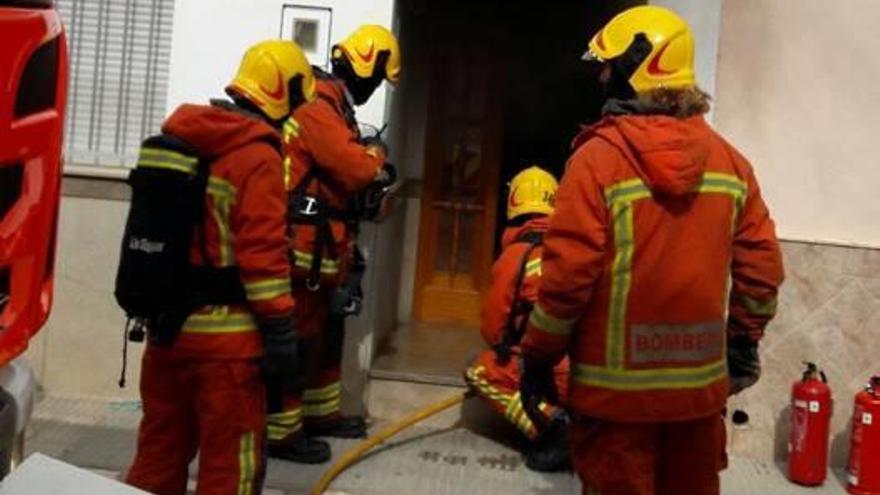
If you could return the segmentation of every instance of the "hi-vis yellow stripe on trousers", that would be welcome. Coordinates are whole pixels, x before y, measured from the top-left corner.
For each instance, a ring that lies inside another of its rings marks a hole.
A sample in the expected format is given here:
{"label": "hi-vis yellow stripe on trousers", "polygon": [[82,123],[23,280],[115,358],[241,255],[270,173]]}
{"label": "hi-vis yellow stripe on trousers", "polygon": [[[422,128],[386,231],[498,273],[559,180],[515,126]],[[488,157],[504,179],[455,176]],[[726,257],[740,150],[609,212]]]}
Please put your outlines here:
{"label": "hi-vis yellow stripe on trousers", "polygon": [[[700,367],[669,368],[640,370],[629,370],[625,368],[628,301],[632,280],[632,264],[635,248],[635,240],[633,209],[637,201],[652,198],[652,191],[639,179],[632,179],[613,185],[603,192],[613,220],[615,255],[612,267],[609,312],[606,334],[605,366],[575,365],[573,369],[573,377],[576,383],[616,390],[637,390],[697,388],[710,384],[724,377],[727,371],[725,359]],[[693,192],[700,194],[722,194],[731,196],[734,202],[733,225],[744,202],[747,192],[746,184],[737,177],[729,174],[706,172]]]}
{"label": "hi-vis yellow stripe on trousers", "polygon": [[302,407],[297,408],[278,413],[269,414],[267,421],[267,436],[270,441],[281,441],[299,432],[302,428]]}
{"label": "hi-vis yellow stripe on trousers", "polygon": [[340,410],[341,404],[341,383],[337,381],[327,386],[319,389],[308,389],[303,392],[303,409],[305,417],[314,418],[318,418],[334,414]]}
{"label": "hi-vis yellow stripe on trousers", "polygon": [[270,300],[285,294],[291,293],[291,283],[290,278],[270,278],[257,281],[245,283],[244,287],[247,299],[252,302]]}
{"label": "hi-vis yellow stripe on trousers", "polygon": [[[505,409],[504,416],[519,430],[529,438],[533,438],[537,435],[537,431],[529,417],[525,412],[519,392],[511,394],[505,393],[490,384],[485,376],[486,370],[484,366],[471,366],[466,372],[466,379],[469,385],[477,390],[483,397],[496,403]],[[546,404],[541,404],[541,409],[546,411]]]}
{"label": "hi-vis yellow stripe on trousers", "polygon": [[255,486],[258,460],[257,457],[257,450],[255,444],[255,434],[252,432],[247,432],[240,437],[239,454],[239,478],[238,495],[255,495],[257,490]]}

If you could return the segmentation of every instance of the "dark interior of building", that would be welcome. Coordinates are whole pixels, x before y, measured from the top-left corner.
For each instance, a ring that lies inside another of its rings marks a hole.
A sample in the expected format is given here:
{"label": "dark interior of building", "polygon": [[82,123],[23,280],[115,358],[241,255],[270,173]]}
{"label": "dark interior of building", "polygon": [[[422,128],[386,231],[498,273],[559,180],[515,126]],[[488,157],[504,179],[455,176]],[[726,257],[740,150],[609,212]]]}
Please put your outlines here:
{"label": "dark interior of building", "polygon": [[[573,139],[581,127],[598,119],[602,102],[590,66],[581,60],[591,35],[619,11],[642,2],[629,0],[608,2],[554,2],[545,6],[531,2],[414,0],[398,3],[401,35],[408,81],[396,97],[402,106],[428,104],[424,123],[425,149],[418,165],[423,166],[418,270],[431,273],[416,277],[413,322],[389,333],[379,346],[373,372],[435,375],[458,381],[465,361],[483,346],[478,332],[479,304],[489,280],[489,266],[497,254],[500,235],[504,228],[508,180],[521,169],[538,163],[560,177]],[[451,320],[436,311],[420,311],[433,300],[443,300]],[[433,280],[441,280],[440,289],[419,298],[419,292]],[[455,314],[455,306],[468,306],[469,320]],[[426,243],[424,231],[434,231]],[[414,125],[411,113],[406,125]]]}

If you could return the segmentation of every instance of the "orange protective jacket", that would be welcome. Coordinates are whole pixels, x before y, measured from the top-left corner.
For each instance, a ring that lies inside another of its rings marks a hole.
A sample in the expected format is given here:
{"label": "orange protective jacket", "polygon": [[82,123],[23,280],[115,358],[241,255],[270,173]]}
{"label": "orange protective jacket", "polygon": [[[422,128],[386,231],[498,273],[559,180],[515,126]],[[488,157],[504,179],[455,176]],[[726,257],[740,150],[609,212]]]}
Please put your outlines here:
{"label": "orange protective jacket", "polygon": [[[570,406],[575,413],[620,422],[647,422],[696,419],[714,414],[724,407],[728,393],[726,340],[737,335],[757,341],[775,312],[777,291],[784,275],[775,229],[749,163],[699,116],[685,119],[656,115],[609,116],[580,136],[557,195],[555,214],[545,238],[541,289],[522,344],[525,355],[552,363],[568,351],[572,362]],[[732,274],[732,289],[728,292],[728,280]]]}
{"label": "orange protective jacket", "polygon": [[[324,205],[338,212],[345,212],[352,197],[375,179],[385,163],[385,156],[381,149],[364,145],[359,142],[360,135],[354,116],[354,111],[346,96],[343,82],[323,72],[317,78],[318,99],[297,108],[284,127],[283,135],[285,154],[285,182],[291,193],[305,180],[309,181],[307,193],[321,200]],[[325,246],[321,255],[321,278],[330,285],[339,282],[350,251],[350,234],[344,221],[333,219],[330,223],[333,240],[332,246]],[[295,224],[292,231],[293,278],[304,278],[308,276],[315,250],[317,228],[311,225]]]}
{"label": "orange protective jacket", "polygon": [[168,118],[162,129],[164,133],[178,137],[193,147],[201,158],[211,160],[210,173],[205,203],[205,216],[202,228],[197,231],[191,253],[192,263],[199,265],[205,264],[202,253],[206,253],[211,265],[219,268],[237,265],[248,301],[247,306],[214,306],[202,308],[187,319],[173,350],[182,354],[215,358],[249,358],[259,356],[263,350],[257,322],[262,317],[290,315],[293,309],[293,300],[290,294],[290,270],[286,229],[286,192],[283,186],[283,175],[279,133],[259,118],[234,109],[216,106],[183,105]]}
{"label": "orange protective jacket", "polygon": [[[531,220],[520,226],[507,228],[502,235],[502,250],[492,269],[491,283],[482,308],[481,333],[486,343],[490,346],[500,343],[509,322],[510,313],[518,297],[531,303],[536,301],[541,272],[541,258],[543,249],[540,243],[532,249],[529,243],[520,239],[527,233],[545,233],[550,222],[545,216]],[[520,271],[524,267],[524,271],[521,286],[517,287],[517,281]],[[528,258],[523,266],[524,257],[529,250]]]}

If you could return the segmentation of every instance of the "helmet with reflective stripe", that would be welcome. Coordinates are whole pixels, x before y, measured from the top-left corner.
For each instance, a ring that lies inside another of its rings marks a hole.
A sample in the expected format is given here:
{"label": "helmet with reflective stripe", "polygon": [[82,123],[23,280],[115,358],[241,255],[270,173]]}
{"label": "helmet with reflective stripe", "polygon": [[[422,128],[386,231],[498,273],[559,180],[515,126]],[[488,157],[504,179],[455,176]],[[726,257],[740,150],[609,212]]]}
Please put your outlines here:
{"label": "helmet with reflective stripe", "polygon": [[350,65],[355,75],[362,79],[385,78],[390,84],[398,84],[401,68],[401,54],[397,38],[387,29],[378,25],[363,25],[353,32],[344,40],[333,47],[332,58],[337,63],[344,58]]}
{"label": "helmet with reflective stripe", "polygon": [[541,214],[550,215],[554,210],[556,193],[558,188],[558,183],[553,175],[537,166],[531,166],[516,175],[511,181],[508,199],[507,216],[509,220],[525,214]]}
{"label": "helmet with reflective stripe", "polygon": [[236,76],[227,88],[227,92],[234,93],[248,100],[272,120],[283,120],[298,106],[315,98],[316,90],[316,82],[310,65],[299,46],[292,41],[268,40],[257,44],[248,49],[242,60]]}
{"label": "helmet with reflective stripe", "polygon": [[636,93],[644,93],[658,88],[681,89],[695,87],[694,60],[694,39],[688,24],[672,10],[655,6],[641,6],[629,9],[616,16],[591,39],[585,59],[616,64]]}

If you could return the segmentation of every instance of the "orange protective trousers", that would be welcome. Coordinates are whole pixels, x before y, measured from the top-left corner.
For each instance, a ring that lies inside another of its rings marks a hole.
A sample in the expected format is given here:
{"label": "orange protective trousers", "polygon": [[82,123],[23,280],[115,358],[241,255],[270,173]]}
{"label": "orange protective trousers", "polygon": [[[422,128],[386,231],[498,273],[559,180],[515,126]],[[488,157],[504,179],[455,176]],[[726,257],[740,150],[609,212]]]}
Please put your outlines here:
{"label": "orange protective trousers", "polygon": [[690,421],[654,423],[616,423],[590,419],[573,422],[571,430],[572,461],[575,469],[582,482],[584,495],[718,495],[720,491],[719,473],[726,464],[725,446],[726,434],[722,416],[718,414],[706,418]]}
{"label": "orange protective trousers", "polygon": [[172,351],[150,346],[144,356],[140,389],[143,400],[144,419],[140,425],[137,454],[125,480],[128,484],[158,495],[183,495],[187,492],[188,468],[198,451],[199,461],[196,495],[257,495],[261,493],[265,470],[265,405],[264,386],[256,363],[253,359],[207,360],[183,359],[174,355]]}
{"label": "orange protective trousers", "polygon": [[[294,313],[301,354],[305,364],[306,373],[303,390],[290,391],[279,398],[279,390],[270,390],[270,412],[268,420],[268,437],[271,442],[288,442],[294,440],[302,431],[304,425],[333,421],[339,417],[341,402],[341,368],[344,334],[343,321],[339,317],[331,316],[329,311],[335,287],[323,287],[317,291],[311,291],[303,287],[294,287],[292,295],[296,301]],[[280,402],[281,412],[277,411]]]}
{"label": "orange protective trousers", "polygon": [[[497,360],[497,354],[492,350],[485,350],[478,356],[473,365],[469,367],[465,373],[465,381],[491,409],[501,415],[530,440],[536,440],[540,434],[524,410],[519,391],[521,380],[521,374],[518,355],[513,355],[506,364],[500,364]],[[566,359],[555,368],[557,389],[563,402],[567,394],[569,374],[568,360]],[[560,408],[543,402],[539,407],[549,421],[560,412]]]}

